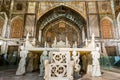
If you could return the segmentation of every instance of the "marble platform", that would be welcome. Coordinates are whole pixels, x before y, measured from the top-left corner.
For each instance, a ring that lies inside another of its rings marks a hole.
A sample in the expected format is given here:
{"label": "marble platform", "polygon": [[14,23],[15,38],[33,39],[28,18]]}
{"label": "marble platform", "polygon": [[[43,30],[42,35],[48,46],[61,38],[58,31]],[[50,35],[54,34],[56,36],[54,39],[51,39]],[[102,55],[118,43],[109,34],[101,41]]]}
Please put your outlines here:
{"label": "marble platform", "polygon": [[[6,69],[8,70],[4,70],[0,71],[0,80],[44,80],[43,77],[38,76],[39,74],[39,72],[26,73],[25,75],[21,76],[17,76],[15,75],[16,69]],[[92,77],[88,75],[83,75],[83,77],[77,80],[120,80],[120,75],[119,77],[120,73],[117,73],[108,71],[102,70],[103,74],[102,73],[102,77]]]}

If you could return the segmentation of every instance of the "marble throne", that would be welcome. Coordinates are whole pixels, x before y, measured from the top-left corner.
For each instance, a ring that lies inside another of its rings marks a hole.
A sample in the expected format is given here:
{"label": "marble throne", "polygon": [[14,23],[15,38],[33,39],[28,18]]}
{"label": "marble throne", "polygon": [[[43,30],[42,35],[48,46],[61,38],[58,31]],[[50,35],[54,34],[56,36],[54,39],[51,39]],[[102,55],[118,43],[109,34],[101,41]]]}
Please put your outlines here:
{"label": "marble throne", "polygon": [[[73,80],[73,71],[74,67],[73,69],[74,61],[71,61],[70,54],[70,52],[65,50],[59,50],[57,51],[50,51],[49,54],[49,58],[50,56],[49,60],[47,60],[44,62],[45,66],[45,72],[44,79],[47,80]],[[61,41],[57,42],[56,37],[52,46],[54,48],[69,48],[70,46],[68,43],[68,41],[66,37],[66,42]]]}

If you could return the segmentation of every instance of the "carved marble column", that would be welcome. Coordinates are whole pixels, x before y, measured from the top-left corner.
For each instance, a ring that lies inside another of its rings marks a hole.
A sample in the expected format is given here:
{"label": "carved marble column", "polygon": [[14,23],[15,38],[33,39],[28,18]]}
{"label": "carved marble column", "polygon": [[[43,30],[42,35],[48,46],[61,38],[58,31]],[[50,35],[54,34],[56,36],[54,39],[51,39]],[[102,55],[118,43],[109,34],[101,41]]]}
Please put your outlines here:
{"label": "carved marble column", "polygon": [[82,42],[86,41],[85,40],[85,36],[84,27],[82,30]]}
{"label": "carved marble column", "polygon": [[39,30],[39,42],[41,42],[42,32],[42,30]]}
{"label": "carved marble column", "polygon": [[110,0],[111,4],[111,6],[113,17],[114,28],[115,30],[114,29],[115,34],[114,32],[115,35],[115,38],[118,38],[119,35],[118,30],[117,21],[115,17],[115,9],[114,4],[114,0]]}
{"label": "carved marble column", "polygon": [[118,27],[119,37],[120,39],[120,11],[117,17],[117,22],[118,26],[117,24]]}
{"label": "carved marble column", "polygon": [[7,38],[9,38],[11,27],[11,14],[13,9],[14,1],[15,0],[11,0],[10,9],[9,13],[9,17],[7,25],[7,28],[5,36]]}
{"label": "carved marble column", "polygon": [[0,14],[3,14],[5,18],[3,27],[2,32],[2,37],[5,37],[6,29],[8,21],[8,18],[6,13],[5,12],[1,12]]}
{"label": "carved marble column", "polygon": [[8,47],[7,42],[2,42],[1,51],[2,54],[7,53],[7,51]]}
{"label": "carved marble column", "polygon": [[118,43],[118,52],[119,54],[117,55],[120,55],[120,43]]}

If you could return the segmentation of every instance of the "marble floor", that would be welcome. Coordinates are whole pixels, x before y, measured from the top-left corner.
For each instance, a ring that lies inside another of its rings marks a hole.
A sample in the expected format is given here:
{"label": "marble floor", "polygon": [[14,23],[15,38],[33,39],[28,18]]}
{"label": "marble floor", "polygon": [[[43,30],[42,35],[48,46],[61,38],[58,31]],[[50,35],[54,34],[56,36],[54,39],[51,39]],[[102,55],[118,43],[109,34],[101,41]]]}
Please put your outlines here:
{"label": "marble floor", "polygon": [[[40,74],[38,72],[26,73],[25,75],[21,76],[16,76],[15,73],[16,70],[14,69],[10,69],[6,70],[0,71],[0,80],[45,80],[43,78],[38,76]],[[102,73],[103,71],[102,77],[92,77],[88,75],[85,75],[81,78],[77,80],[120,80],[120,73],[111,72],[109,71],[104,71],[103,69]]]}

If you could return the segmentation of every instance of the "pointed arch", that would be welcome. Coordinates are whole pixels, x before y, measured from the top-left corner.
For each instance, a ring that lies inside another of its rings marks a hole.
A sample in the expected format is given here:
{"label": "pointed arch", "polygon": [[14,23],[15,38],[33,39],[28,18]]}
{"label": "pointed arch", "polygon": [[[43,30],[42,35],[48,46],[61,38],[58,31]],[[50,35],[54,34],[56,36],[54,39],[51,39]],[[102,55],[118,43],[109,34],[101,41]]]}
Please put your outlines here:
{"label": "pointed arch", "polygon": [[105,39],[112,39],[113,37],[113,23],[112,19],[107,16],[105,16],[105,17],[101,19],[101,26],[102,38]]}
{"label": "pointed arch", "polygon": [[64,6],[71,9],[72,10],[78,13],[80,14],[78,15],[81,15],[86,21],[86,15],[85,15],[76,8],[75,8],[72,6],[65,4],[64,5],[58,4],[60,5],[56,5],[44,11],[45,12],[41,14],[38,18],[39,19],[45,14],[54,9],[60,6]]}
{"label": "pointed arch", "polygon": [[0,36],[2,33],[2,31],[4,23],[4,19],[0,16]]}
{"label": "pointed arch", "polygon": [[[64,5],[59,5],[61,6],[58,6],[50,10],[40,17],[38,21],[37,20],[36,34],[36,38],[43,43],[45,42],[43,41],[47,40],[46,37],[47,36],[45,36],[41,38],[41,34],[44,35],[45,35],[45,31],[46,29],[44,28],[48,28],[48,26],[56,21],[63,20],[65,20],[66,23],[67,21],[73,24],[75,26],[73,27],[79,30],[78,32],[80,32],[76,34],[79,35],[79,38],[76,38],[75,36],[74,41],[72,38],[71,41],[71,45],[75,40],[77,41],[81,44],[82,42],[82,37],[81,32],[83,27],[86,27],[84,28],[85,32],[85,36],[87,35],[86,22],[85,18],[83,16],[73,9],[70,8]],[[62,37],[63,37],[62,34],[64,35],[64,34],[68,35],[67,34],[63,32],[63,33],[58,32],[57,34],[61,36]],[[68,25],[65,23],[66,26],[70,26]],[[49,41],[52,42],[51,40],[54,40],[52,39]],[[55,25],[57,26],[60,24]],[[71,31],[74,30],[73,28]],[[52,27],[54,27],[53,25]],[[58,26],[57,28],[59,28]]]}
{"label": "pointed arch", "polygon": [[24,23],[22,18],[18,16],[14,17],[11,21],[11,28],[10,37],[13,38],[22,38],[23,30],[23,23]]}

